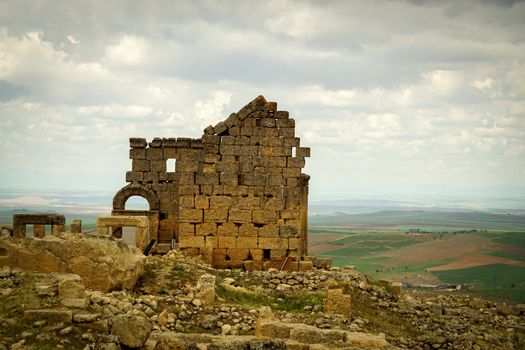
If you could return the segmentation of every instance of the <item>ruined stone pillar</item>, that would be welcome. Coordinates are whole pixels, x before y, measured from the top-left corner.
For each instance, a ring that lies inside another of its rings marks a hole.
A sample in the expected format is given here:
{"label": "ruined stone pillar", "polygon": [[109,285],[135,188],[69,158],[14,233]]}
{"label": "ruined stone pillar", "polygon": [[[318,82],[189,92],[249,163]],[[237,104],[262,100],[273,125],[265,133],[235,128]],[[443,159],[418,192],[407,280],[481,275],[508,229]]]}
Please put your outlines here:
{"label": "ruined stone pillar", "polygon": [[71,226],[71,232],[74,233],[81,233],[82,231],[82,224],[81,220],[76,219],[72,221]]}
{"label": "ruined stone pillar", "polygon": [[65,225],[55,224],[53,224],[51,228],[51,234],[53,235],[57,235],[65,231],[65,229],[64,231]]}
{"label": "ruined stone pillar", "polygon": [[136,229],[135,236],[135,243],[136,247],[143,251],[146,247],[148,243],[148,231],[147,227],[145,228],[141,227],[137,227]]}
{"label": "ruined stone pillar", "polygon": [[33,227],[33,233],[34,237],[40,238],[44,238],[45,236],[45,225],[41,224],[34,224]]}
{"label": "ruined stone pillar", "polygon": [[24,238],[26,235],[26,225],[22,223],[18,222],[17,223],[16,216],[13,221],[13,237],[18,238]]}

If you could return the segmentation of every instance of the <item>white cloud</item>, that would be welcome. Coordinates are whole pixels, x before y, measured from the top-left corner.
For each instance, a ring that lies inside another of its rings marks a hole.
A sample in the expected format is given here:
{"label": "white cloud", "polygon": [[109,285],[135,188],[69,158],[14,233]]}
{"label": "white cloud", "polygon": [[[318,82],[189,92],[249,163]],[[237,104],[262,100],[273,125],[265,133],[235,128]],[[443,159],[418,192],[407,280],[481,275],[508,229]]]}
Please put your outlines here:
{"label": "white cloud", "polygon": [[[313,150],[313,157],[306,162],[311,173],[313,194],[333,188],[342,193],[350,182],[366,194],[396,183],[396,188],[425,188],[431,182],[437,191],[452,182],[460,186],[520,185],[525,167],[525,46],[523,42],[525,3],[516,3],[512,7],[476,2],[415,3],[400,1],[372,3],[365,1],[342,2],[274,1],[247,4],[228,1],[223,3],[163,2],[159,4],[144,3],[131,7],[115,2],[82,4],[78,9],[55,4],[53,10],[39,5],[29,14],[19,2],[2,3],[0,39],[0,131],[1,161],[5,186],[24,185],[30,175],[48,187],[70,183],[88,173],[94,175],[82,183],[109,189],[122,184],[124,171],[128,170],[127,145],[128,137],[199,137],[206,126],[218,122],[261,93],[276,101],[297,120],[297,135]],[[350,174],[334,181],[316,181],[327,177],[333,173]],[[85,21],[79,13],[98,13],[97,17]],[[490,173],[478,177],[479,170],[489,163]]]}
{"label": "white cloud", "polygon": [[108,46],[105,50],[107,60],[109,60],[110,64],[134,66],[144,65],[148,59],[148,54],[152,54],[145,39],[140,37],[128,35],[124,35],[117,44]]}

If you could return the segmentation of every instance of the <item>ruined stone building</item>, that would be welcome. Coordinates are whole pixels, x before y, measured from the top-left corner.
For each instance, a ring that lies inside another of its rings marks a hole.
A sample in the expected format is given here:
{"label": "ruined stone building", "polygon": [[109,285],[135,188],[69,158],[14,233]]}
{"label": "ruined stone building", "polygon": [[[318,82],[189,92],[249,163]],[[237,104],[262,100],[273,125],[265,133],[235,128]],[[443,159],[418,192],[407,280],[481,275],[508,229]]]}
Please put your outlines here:
{"label": "ruined stone building", "polygon": [[[201,255],[214,267],[227,268],[265,269],[272,267],[294,270],[301,267],[301,260],[307,253],[307,217],[309,176],[302,173],[306,157],[310,157],[310,149],[301,147],[300,140],[295,134],[295,122],[286,111],[278,111],[276,102],[267,102],[264,97],[260,96],[238,111],[216,125],[207,127],[200,139],[180,138],[155,138],[148,144],[144,138],[130,138],[132,170],[126,173],[126,181],[130,183],[114,195],[112,215],[145,215],[149,217],[150,239],[157,239],[156,252],[161,253],[169,249],[172,243],[180,250],[192,256]],[[148,211],[134,211],[124,209],[128,198],[136,195],[146,199],[150,207]],[[168,169],[167,164],[175,162],[175,169]]]}

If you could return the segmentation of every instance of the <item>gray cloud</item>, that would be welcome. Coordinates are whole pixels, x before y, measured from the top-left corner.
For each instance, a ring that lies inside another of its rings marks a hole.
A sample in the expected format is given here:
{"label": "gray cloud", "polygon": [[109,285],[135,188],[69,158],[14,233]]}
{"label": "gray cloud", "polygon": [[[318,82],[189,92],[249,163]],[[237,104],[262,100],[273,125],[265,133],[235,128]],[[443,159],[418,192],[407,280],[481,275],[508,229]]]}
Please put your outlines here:
{"label": "gray cloud", "polygon": [[205,126],[218,122],[260,93],[277,102],[297,119],[297,130],[305,145],[313,147],[313,157],[307,161],[307,171],[312,174],[312,195],[318,197],[331,193],[372,194],[406,191],[421,193],[447,191],[469,193],[468,187],[524,188],[525,167],[525,3],[516,1],[408,1],[280,1],[254,2],[228,1],[160,1],[128,3],[115,1],[0,1],[0,162],[4,187],[24,187],[29,182],[43,188],[74,187],[113,189],[120,187],[127,168],[127,139],[131,136],[199,136]]}

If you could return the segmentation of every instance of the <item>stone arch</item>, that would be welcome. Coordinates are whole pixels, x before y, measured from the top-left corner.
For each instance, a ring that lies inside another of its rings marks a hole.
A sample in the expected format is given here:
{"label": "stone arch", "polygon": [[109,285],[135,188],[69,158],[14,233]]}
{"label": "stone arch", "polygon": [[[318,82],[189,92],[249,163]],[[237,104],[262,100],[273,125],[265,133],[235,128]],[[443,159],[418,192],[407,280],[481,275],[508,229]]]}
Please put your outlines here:
{"label": "stone arch", "polygon": [[140,196],[146,199],[149,204],[150,208],[149,210],[159,210],[159,201],[157,197],[154,192],[150,189],[142,185],[130,184],[120,189],[115,195],[113,199],[113,209],[120,210],[124,210],[126,201],[132,196]]}

